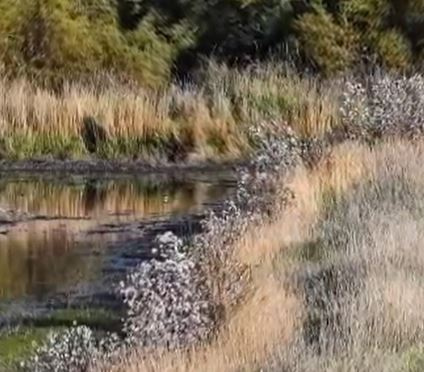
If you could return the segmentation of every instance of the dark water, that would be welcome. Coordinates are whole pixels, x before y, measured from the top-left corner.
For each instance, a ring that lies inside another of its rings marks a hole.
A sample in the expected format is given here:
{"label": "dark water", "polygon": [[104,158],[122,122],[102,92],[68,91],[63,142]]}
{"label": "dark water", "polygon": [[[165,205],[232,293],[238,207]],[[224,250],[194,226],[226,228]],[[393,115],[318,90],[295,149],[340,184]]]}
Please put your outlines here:
{"label": "dark water", "polygon": [[28,175],[0,178],[0,208],[12,215],[9,222],[0,222],[0,303],[28,298],[37,299],[47,298],[57,292],[98,280],[105,273],[105,266],[111,262],[111,257],[120,249],[108,249],[115,242],[124,241],[130,233],[126,227],[142,222],[171,220],[180,216],[193,215],[199,213],[207,207],[219,204],[234,187],[234,179],[230,173],[212,173],[199,175],[182,175],[180,179],[111,176],[102,178],[72,177],[63,178]]}

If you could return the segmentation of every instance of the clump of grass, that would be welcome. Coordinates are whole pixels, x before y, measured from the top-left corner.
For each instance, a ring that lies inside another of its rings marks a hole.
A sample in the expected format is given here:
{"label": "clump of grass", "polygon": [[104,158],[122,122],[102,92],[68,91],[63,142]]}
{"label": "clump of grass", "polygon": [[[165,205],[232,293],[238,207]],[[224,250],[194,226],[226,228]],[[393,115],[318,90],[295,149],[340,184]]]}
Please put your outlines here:
{"label": "clump of grass", "polygon": [[208,67],[205,82],[207,89],[226,93],[231,99],[233,113],[238,120],[247,122],[280,121],[291,126],[301,138],[310,138],[321,137],[340,125],[339,100],[343,87],[340,80],[321,80],[311,75],[301,75],[288,64],[280,65],[272,63],[255,65],[242,69],[229,69],[224,66],[211,63]]}

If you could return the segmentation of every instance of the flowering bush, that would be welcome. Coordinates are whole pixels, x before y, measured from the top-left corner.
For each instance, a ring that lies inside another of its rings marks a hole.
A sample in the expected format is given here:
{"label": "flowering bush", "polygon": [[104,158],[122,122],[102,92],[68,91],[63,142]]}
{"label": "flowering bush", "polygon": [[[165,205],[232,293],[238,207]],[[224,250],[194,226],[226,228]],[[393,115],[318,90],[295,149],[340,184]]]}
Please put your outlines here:
{"label": "flowering bush", "polygon": [[423,132],[424,128],[424,77],[418,74],[410,77],[397,77],[387,74],[379,74],[369,79],[365,83],[348,81],[342,100],[341,112],[343,120],[348,130],[362,136],[404,135],[413,136]]}
{"label": "flowering bush", "polygon": [[190,344],[207,337],[213,318],[213,306],[209,300],[207,291],[194,261],[186,254],[181,253],[182,241],[172,233],[168,232],[158,238],[162,259],[154,259],[140,264],[136,270],[129,274],[125,282],[120,283],[120,291],[128,308],[127,318],[124,327],[127,334],[129,343],[141,346],[164,346],[172,348]]}
{"label": "flowering bush", "polygon": [[184,242],[170,231],[157,238],[155,251],[159,254],[159,258],[141,263],[120,285],[120,292],[128,308],[125,330],[131,344],[147,347],[158,346],[173,348],[190,345],[208,338],[215,330],[225,315],[225,310],[240,299],[246,289],[248,281],[248,268],[238,262],[234,253],[235,241],[244,234],[251,224],[259,221],[270,208],[276,178],[283,168],[293,164],[296,145],[295,137],[285,132],[281,136],[281,129],[275,124],[277,131],[273,132],[267,122],[267,126],[259,126],[251,133],[260,151],[252,160],[249,166],[240,170],[240,180],[235,197],[226,202],[220,212],[211,211],[202,222],[203,232],[193,238],[191,242]]}
{"label": "flowering bush", "polygon": [[112,354],[118,348],[119,340],[117,336],[112,334],[98,341],[95,338],[92,330],[85,326],[76,326],[59,333],[51,333],[44,345],[40,346],[29,360],[21,365],[23,371],[34,372],[80,372],[87,371],[91,365],[99,362],[107,356]]}

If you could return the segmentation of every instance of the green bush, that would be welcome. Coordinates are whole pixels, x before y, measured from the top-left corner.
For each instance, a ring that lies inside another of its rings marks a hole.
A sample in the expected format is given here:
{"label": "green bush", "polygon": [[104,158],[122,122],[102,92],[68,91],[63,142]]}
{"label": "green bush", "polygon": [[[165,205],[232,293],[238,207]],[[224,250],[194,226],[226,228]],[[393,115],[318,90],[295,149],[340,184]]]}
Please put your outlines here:
{"label": "green bush", "polygon": [[385,19],[390,15],[390,1],[384,0],[342,0],[340,8],[340,14],[347,20],[352,23],[357,27],[361,27],[363,31],[379,28],[385,26]]}
{"label": "green bush", "polygon": [[149,87],[157,87],[169,82],[174,75],[186,77],[207,58],[236,65],[243,65],[256,59],[267,59],[272,52],[280,51],[274,58],[296,60],[302,68],[312,66],[328,74],[345,70],[367,61],[378,61],[386,67],[403,71],[422,64],[424,53],[424,0],[213,0],[31,0],[0,0],[0,69],[12,76],[26,75],[35,78],[40,82],[59,84],[65,80],[86,80],[88,76],[110,73],[124,80],[132,80]]}
{"label": "green bush", "polygon": [[180,45],[185,45],[178,37],[184,35],[184,42],[189,44],[189,37],[181,25],[174,26],[171,31],[175,37],[165,37],[157,33],[153,26],[155,20],[153,16],[147,18],[135,29],[127,32],[121,31],[115,8],[109,0],[38,0],[2,0],[0,7],[0,51],[5,69],[15,75],[22,73],[53,82],[64,79],[81,79],[89,75],[103,71],[112,72],[116,75],[132,79],[149,86],[155,86],[168,80],[171,70],[173,61]]}
{"label": "green bush", "polygon": [[393,69],[401,71],[410,68],[412,61],[412,54],[410,42],[400,33],[396,29],[380,32],[375,38],[374,44],[376,53],[385,67],[389,69]]}
{"label": "green bush", "polygon": [[301,43],[301,53],[323,70],[329,72],[343,70],[366,61],[377,62],[387,68],[402,71],[421,65],[424,43],[424,0],[358,0],[322,1],[316,0],[299,14],[296,24],[296,34]]}
{"label": "green bush", "polygon": [[332,15],[328,12],[321,8],[317,7],[315,12],[305,14],[296,21],[296,27],[304,54],[315,63],[322,70],[327,73],[333,73],[350,68],[357,57],[358,41],[358,35],[348,22],[343,24],[337,23]]}
{"label": "green bush", "polygon": [[152,10],[164,16],[161,26],[165,29],[172,24],[183,20],[190,25],[195,35],[195,42],[188,52],[196,61],[201,56],[212,54],[224,61],[244,60],[251,57],[258,56],[275,46],[283,42],[289,34],[292,15],[292,9],[289,1],[273,0],[175,0],[167,2],[160,0],[121,0],[121,16],[124,20],[127,27],[131,28],[146,17]]}

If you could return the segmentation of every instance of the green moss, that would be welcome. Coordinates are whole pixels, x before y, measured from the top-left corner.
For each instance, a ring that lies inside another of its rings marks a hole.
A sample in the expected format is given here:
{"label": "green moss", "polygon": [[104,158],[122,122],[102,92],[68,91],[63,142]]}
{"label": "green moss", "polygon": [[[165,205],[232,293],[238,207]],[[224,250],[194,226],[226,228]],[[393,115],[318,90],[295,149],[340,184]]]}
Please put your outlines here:
{"label": "green moss", "polygon": [[23,327],[7,333],[0,334],[0,371],[3,368],[10,371],[16,363],[25,358],[36,348],[37,344],[42,343],[50,331],[54,330],[54,328],[33,328]]}

